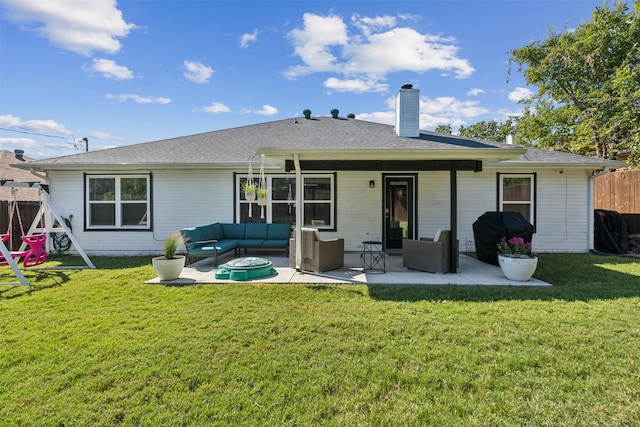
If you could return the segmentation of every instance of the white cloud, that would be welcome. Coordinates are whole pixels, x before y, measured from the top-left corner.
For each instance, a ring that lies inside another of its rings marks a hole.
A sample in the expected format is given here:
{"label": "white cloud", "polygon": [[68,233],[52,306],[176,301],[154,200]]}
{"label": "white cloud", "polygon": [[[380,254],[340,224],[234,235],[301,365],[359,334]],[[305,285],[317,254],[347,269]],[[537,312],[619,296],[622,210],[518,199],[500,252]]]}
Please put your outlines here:
{"label": "white cloud", "polygon": [[395,111],[385,111],[383,112],[361,113],[357,114],[357,119],[367,121],[391,125],[395,124]]}
{"label": "white cloud", "polygon": [[252,33],[247,33],[242,35],[240,39],[240,46],[243,48],[247,48],[249,44],[255,42],[257,39],[258,31],[257,29]]}
{"label": "white cloud", "polygon": [[15,147],[28,148],[32,148],[38,146],[38,143],[34,140],[30,138],[24,138],[0,137],[0,146],[10,146],[11,148]]}
{"label": "white cloud", "polygon": [[517,88],[508,94],[508,99],[512,101],[517,102],[527,98],[531,97],[533,93],[530,89],[522,87],[517,87]]}
{"label": "white cloud", "polygon": [[122,94],[118,95],[108,94],[107,93],[106,98],[116,100],[122,102],[132,100],[137,103],[142,104],[168,104],[172,101],[170,98],[160,97],[144,97],[139,95],[133,94]]}
{"label": "white cloud", "polygon": [[354,14],[351,19],[354,25],[362,31],[366,35],[368,35],[375,31],[378,31],[395,26],[397,22],[397,18],[392,16],[377,16],[373,18],[369,17],[362,17],[358,14]]}
{"label": "white cloud", "polygon": [[114,60],[102,59],[93,59],[92,64],[90,71],[94,71],[99,73],[105,78],[117,80],[129,80],[134,78],[133,72],[124,66],[117,65]]}
{"label": "white cloud", "polygon": [[265,104],[262,108],[258,110],[254,110],[247,108],[241,108],[240,111],[241,114],[257,114],[266,116],[270,116],[278,113],[278,109],[272,106]]}
{"label": "white cloud", "polygon": [[5,127],[18,127],[21,122],[20,118],[12,115],[0,115],[0,126]]}
{"label": "white cloud", "polygon": [[[413,17],[402,17],[380,16],[373,18],[356,15],[352,17],[353,28],[349,28],[342,18],[336,15],[322,16],[307,12],[303,18],[303,27],[292,30],[289,34],[294,46],[295,54],[299,56],[303,64],[293,66],[285,71],[285,77],[293,79],[305,75],[321,72],[331,72],[340,74],[350,81],[365,81],[370,85],[377,80],[384,80],[387,74],[397,72],[411,72],[422,73],[434,70],[458,78],[467,78],[475,71],[468,60],[460,57],[454,39],[426,33],[422,34],[412,28],[397,26],[397,19],[409,19]],[[354,85],[354,91],[362,90],[361,85]],[[336,85],[344,90],[346,85]]]}
{"label": "white cloud", "polygon": [[278,109],[270,105],[265,104],[260,110],[257,110],[253,112],[256,114],[262,115],[266,116],[269,116],[274,115],[278,113]]}
{"label": "white cloud", "polygon": [[[490,111],[480,105],[478,101],[462,101],[452,97],[444,97],[430,98],[421,96],[420,101],[420,129],[431,129],[443,124],[450,124],[455,131],[460,125],[466,125],[470,122],[475,122],[479,116],[485,115]],[[390,97],[386,103],[390,111],[385,111],[369,113],[357,113],[358,119],[393,125],[395,124],[395,97]]]}
{"label": "white cloud", "polygon": [[31,120],[23,121],[18,117],[11,115],[0,115],[0,127],[11,128],[28,132],[47,134],[53,134],[70,135],[73,133],[64,127],[64,125],[60,124],[53,120]]}
{"label": "white cloud", "polygon": [[217,102],[213,102],[210,106],[204,107],[202,109],[203,111],[214,114],[221,113],[226,113],[231,111],[229,107],[222,103]]}
{"label": "white cloud", "polygon": [[22,28],[34,32],[48,39],[55,45],[67,50],[88,56],[97,51],[112,53],[118,53],[122,47],[119,38],[126,37],[136,26],[123,20],[122,12],[117,8],[116,0],[3,0],[3,4],[6,11],[5,17],[13,22],[22,24]]}
{"label": "white cloud", "polygon": [[347,26],[340,17],[333,15],[325,17],[310,13],[305,13],[303,17],[303,29],[293,29],[288,36],[293,40],[295,52],[306,65],[291,67],[286,75],[292,79],[301,75],[324,71],[339,71],[342,67],[337,63],[338,59],[331,51],[332,46],[344,46],[348,43]]}
{"label": "white cloud", "polygon": [[186,70],[184,76],[189,80],[195,83],[208,83],[210,79],[214,72],[213,69],[201,63],[189,61],[184,61],[183,64]]}
{"label": "white cloud", "polygon": [[110,134],[106,132],[100,131],[92,131],[89,133],[89,137],[102,140],[107,139],[113,139],[113,136]]}
{"label": "white cloud", "polygon": [[467,95],[470,96],[477,96],[485,93],[486,92],[482,89],[478,88],[473,88],[467,92]]}
{"label": "white cloud", "polygon": [[332,77],[324,81],[324,86],[338,92],[354,92],[358,93],[371,92],[385,92],[389,89],[387,84],[381,84],[375,81],[366,81],[358,79],[346,79],[342,80]]}

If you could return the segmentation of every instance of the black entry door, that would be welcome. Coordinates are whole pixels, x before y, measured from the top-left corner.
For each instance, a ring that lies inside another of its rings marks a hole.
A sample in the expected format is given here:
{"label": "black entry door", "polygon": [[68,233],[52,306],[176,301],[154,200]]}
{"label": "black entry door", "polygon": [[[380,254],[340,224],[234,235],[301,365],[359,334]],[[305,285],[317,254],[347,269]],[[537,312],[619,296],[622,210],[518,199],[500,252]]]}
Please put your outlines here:
{"label": "black entry door", "polygon": [[385,176],[385,247],[388,249],[402,248],[402,238],[414,239],[415,196],[415,176]]}

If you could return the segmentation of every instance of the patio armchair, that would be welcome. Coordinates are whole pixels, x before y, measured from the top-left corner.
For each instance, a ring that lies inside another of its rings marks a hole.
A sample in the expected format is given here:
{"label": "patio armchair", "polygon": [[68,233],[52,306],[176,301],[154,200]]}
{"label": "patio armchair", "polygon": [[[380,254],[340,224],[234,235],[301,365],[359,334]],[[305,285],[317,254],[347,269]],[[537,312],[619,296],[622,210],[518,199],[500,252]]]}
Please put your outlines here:
{"label": "patio armchair", "polygon": [[421,271],[436,273],[446,273],[450,272],[450,250],[451,230],[438,230],[433,238],[422,238],[418,240],[403,239],[403,266],[410,269]]}
{"label": "patio armchair", "polygon": [[[341,268],[344,264],[344,239],[340,238],[325,240],[320,240],[319,229],[309,228],[301,228],[302,242],[301,248],[302,256],[300,270],[318,273],[330,270]],[[290,240],[290,268],[296,268],[295,255],[296,251],[295,246],[295,237]]]}

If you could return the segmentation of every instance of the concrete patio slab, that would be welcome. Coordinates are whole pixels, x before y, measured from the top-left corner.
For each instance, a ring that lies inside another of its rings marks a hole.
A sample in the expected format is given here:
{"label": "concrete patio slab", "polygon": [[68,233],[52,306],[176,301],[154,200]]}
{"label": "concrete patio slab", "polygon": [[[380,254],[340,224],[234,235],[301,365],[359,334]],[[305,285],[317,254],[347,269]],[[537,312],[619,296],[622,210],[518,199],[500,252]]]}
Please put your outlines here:
{"label": "concrete patio slab", "polygon": [[[266,252],[257,253],[251,252],[247,256],[259,256],[270,260],[277,271],[276,275],[241,282],[230,280],[215,279],[216,268],[212,259],[205,259],[184,268],[180,278],[172,281],[160,281],[157,277],[146,282],[150,284],[184,285],[193,284],[249,283],[284,283],[327,284],[334,283],[378,285],[481,285],[504,286],[552,286],[551,284],[534,278],[526,282],[509,280],[504,276],[499,267],[482,262],[472,256],[460,254],[460,264],[457,273],[439,274],[410,270],[402,266],[402,256],[387,254],[385,259],[386,265],[386,271],[382,273],[378,272],[369,272],[362,270],[359,252],[353,252],[345,253],[345,265],[342,269],[329,271],[322,273],[299,272],[289,267],[288,258],[282,255]],[[220,265],[236,257],[226,256],[219,259]]]}

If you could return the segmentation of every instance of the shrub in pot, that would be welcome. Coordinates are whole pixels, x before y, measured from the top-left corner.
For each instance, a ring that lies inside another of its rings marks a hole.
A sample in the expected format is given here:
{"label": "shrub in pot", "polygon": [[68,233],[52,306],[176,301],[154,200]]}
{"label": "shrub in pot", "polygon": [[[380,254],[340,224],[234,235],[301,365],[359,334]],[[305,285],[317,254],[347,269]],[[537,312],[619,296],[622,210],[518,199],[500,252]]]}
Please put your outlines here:
{"label": "shrub in pot", "polygon": [[175,280],[180,276],[185,264],[185,256],[176,254],[178,248],[182,242],[182,236],[180,232],[172,233],[165,239],[163,249],[163,255],[152,258],[152,265],[156,274],[160,280]]}

